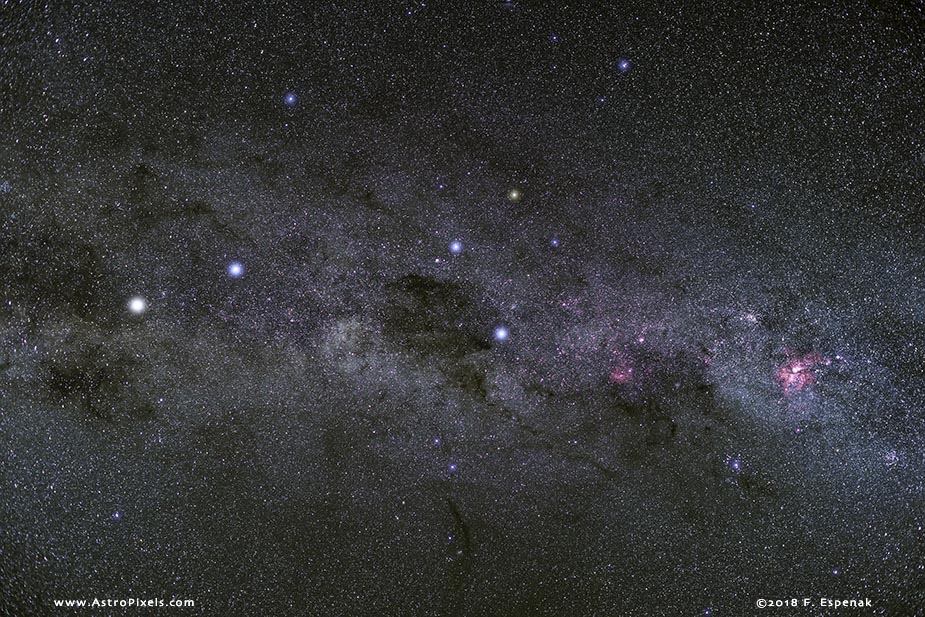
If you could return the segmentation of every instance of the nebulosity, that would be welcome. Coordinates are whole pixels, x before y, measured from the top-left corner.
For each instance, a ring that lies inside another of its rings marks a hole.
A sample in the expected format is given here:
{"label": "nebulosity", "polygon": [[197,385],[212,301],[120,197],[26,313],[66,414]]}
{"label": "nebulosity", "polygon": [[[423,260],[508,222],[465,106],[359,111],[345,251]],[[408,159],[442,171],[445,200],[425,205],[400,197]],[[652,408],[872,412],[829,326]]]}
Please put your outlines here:
{"label": "nebulosity", "polygon": [[827,366],[831,365],[831,360],[816,352],[809,352],[800,354],[791,355],[785,363],[777,369],[776,374],[777,383],[786,395],[791,395],[806,389],[812,388],[816,383],[817,373]]}

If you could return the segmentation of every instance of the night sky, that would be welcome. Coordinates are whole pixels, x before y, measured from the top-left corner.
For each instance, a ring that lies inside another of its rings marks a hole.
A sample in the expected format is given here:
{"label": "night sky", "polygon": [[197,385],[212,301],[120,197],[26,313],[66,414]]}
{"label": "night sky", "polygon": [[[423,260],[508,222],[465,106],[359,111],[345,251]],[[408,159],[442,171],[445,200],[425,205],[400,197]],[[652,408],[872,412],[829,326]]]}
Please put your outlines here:
{"label": "night sky", "polygon": [[[1,615],[560,615],[577,616],[924,615],[925,596],[925,3],[915,2],[739,3],[445,2],[4,2],[0,3],[0,607]],[[55,609],[54,599],[194,598],[187,609]],[[757,599],[871,598],[873,609],[757,609]]]}

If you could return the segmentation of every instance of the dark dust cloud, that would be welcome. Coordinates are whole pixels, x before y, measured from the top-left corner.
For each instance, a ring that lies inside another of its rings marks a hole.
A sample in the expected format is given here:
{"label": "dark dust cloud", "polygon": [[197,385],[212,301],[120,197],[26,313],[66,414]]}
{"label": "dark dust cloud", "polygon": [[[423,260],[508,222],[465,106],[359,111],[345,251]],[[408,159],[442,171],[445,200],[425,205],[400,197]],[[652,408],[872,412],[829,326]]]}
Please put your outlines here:
{"label": "dark dust cloud", "polygon": [[317,2],[0,2],[0,615],[70,615],[55,599],[194,598],[195,608],[83,609],[98,614],[239,615],[495,615],[748,616],[759,599],[813,598],[793,614],[826,615],[819,598],[870,598],[872,605],[851,614],[925,615],[925,6],[920,2],[743,3]]}

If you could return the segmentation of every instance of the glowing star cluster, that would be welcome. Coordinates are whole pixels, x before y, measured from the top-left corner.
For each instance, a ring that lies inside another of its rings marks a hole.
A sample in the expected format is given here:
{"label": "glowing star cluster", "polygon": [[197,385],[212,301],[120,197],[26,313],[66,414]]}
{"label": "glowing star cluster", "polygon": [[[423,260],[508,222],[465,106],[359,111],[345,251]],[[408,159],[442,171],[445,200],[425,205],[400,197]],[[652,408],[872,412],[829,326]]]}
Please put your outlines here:
{"label": "glowing star cluster", "polygon": [[776,379],[784,394],[788,396],[812,387],[816,382],[816,371],[821,366],[827,366],[832,363],[829,359],[816,352],[809,352],[791,356],[776,372]]}

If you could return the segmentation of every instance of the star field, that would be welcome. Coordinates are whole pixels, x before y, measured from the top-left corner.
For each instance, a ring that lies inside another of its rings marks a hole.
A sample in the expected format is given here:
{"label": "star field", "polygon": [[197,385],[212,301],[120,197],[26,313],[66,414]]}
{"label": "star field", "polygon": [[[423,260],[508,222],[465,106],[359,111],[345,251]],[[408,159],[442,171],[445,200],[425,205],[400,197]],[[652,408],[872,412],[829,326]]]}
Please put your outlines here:
{"label": "star field", "polygon": [[[0,3],[0,256],[0,616],[64,614],[55,598],[195,598],[197,607],[169,611],[193,615],[759,615],[758,598],[870,598],[874,606],[844,614],[925,615],[925,114],[925,12],[919,2],[661,6],[494,2],[271,3]],[[788,610],[805,615],[831,615],[818,606]]]}

